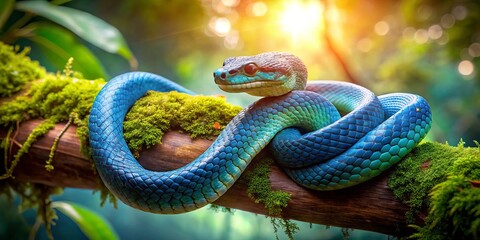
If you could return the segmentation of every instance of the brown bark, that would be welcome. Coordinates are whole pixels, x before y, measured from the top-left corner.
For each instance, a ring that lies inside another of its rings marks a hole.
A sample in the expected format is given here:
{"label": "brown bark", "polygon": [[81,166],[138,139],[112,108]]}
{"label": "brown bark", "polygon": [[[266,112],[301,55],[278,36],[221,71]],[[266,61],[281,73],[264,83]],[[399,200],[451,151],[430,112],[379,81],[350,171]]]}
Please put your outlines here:
{"label": "brown bark", "polygon": [[[409,209],[395,199],[391,191],[386,184],[388,176],[385,174],[366,183],[343,190],[324,192],[319,192],[306,189],[297,185],[286,176],[277,166],[272,165],[270,177],[273,189],[279,189],[292,193],[292,198],[288,206],[283,212],[283,217],[302,221],[328,225],[368,230],[393,235],[402,236],[410,233],[405,221],[405,212]],[[55,128],[34,144],[28,154],[22,158],[14,172],[15,180],[34,182],[52,186],[94,189],[99,187],[98,178],[92,170],[92,164],[80,152],[80,143],[75,133],[76,129],[73,125],[68,129],[59,142],[53,163],[55,169],[50,173],[46,171],[44,166],[54,139],[63,128],[64,124],[58,124]],[[164,170],[177,168],[189,162],[199,155],[210,145],[211,141],[202,139],[192,140],[187,136],[176,132],[169,132],[164,137],[162,145],[156,146],[143,152],[139,161],[145,168],[156,170]],[[261,214],[267,214],[262,204],[256,204],[246,194],[246,184],[241,178],[225,195],[215,202],[219,205]],[[40,121],[29,121],[21,125],[18,132],[13,140],[17,146],[23,143],[34,127],[38,125]],[[0,139],[6,135],[5,131],[0,129]]]}

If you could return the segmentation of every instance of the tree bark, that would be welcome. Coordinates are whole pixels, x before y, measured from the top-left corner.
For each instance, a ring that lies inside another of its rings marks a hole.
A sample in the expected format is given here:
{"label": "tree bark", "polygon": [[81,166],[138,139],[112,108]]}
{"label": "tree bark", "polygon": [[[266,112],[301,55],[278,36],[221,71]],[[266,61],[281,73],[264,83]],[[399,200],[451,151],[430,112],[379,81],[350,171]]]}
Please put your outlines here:
{"label": "tree bark", "polygon": [[[297,185],[277,166],[272,165],[270,177],[273,189],[286,191],[292,194],[292,199],[282,213],[285,218],[320,224],[373,231],[398,236],[405,236],[411,233],[405,222],[405,213],[409,208],[394,198],[392,191],[387,186],[388,174],[384,174],[363,184],[343,190],[320,192],[306,189]],[[53,130],[33,144],[28,154],[23,157],[13,173],[15,180],[41,183],[50,186],[95,189],[99,188],[99,178],[94,173],[91,161],[85,158],[80,151],[80,142],[76,135],[76,126],[71,126],[62,137],[58,145],[52,165],[56,168],[51,172],[47,172],[44,167],[53,142],[65,125],[59,123]],[[176,132],[169,132],[164,136],[162,145],[155,146],[148,150],[143,151],[139,161],[141,165],[148,169],[162,171],[179,168],[199,156],[213,141],[202,139],[191,140],[189,136]],[[223,196],[214,203],[223,206],[260,214],[266,214],[264,207],[250,199],[246,194],[247,183],[241,179]],[[17,134],[10,139],[14,142],[13,154],[17,151],[19,146],[24,142],[34,127],[38,125],[41,121],[33,120],[21,124]],[[0,139],[4,138],[6,134],[5,129],[0,129]]]}

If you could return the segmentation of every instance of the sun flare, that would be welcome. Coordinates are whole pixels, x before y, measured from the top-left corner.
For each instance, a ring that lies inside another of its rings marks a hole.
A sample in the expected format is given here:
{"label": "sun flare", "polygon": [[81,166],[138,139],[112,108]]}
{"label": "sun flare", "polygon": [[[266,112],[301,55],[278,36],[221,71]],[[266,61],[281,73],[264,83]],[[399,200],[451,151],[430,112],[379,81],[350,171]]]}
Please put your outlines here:
{"label": "sun flare", "polygon": [[283,9],[280,13],[280,26],[283,32],[289,34],[294,42],[296,42],[301,39],[306,39],[317,36],[322,27],[322,23],[323,19],[322,15],[324,11],[323,6],[320,2],[316,1],[303,2],[295,1],[290,1],[285,4]]}

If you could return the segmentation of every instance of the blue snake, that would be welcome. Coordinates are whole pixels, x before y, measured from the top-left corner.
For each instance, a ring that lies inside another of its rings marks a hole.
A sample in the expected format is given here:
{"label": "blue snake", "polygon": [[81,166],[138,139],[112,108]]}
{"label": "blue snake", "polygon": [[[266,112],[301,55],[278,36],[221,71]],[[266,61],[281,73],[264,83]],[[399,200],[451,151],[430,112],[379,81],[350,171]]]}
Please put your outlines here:
{"label": "blue snake", "polygon": [[307,81],[307,69],[298,57],[288,53],[270,52],[251,56],[226,58],[223,66],[214,72],[215,83],[223,90],[229,92],[245,92],[257,96],[265,96],[240,112],[225,128],[208,149],[192,162],[178,169],[164,172],[156,172],[144,169],[132,155],[123,137],[123,120],[130,107],[148,91],[174,91],[195,94],[189,90],[158,75],[142,72],[125,73],[109,81],[99,93],[94,102],[89,119],[89,133],[92,156],[100,177],[111,192],[126,204],[145,211],[160,213],[181,213],[197,209],[218,199],[233,185],[258,152],[270,145],[278,164],[284,167],[284,171],[297,183],[307,188],[319,190],[333,190],[348,187],[371,179],[398,162],[423,139],[431,127],[432,119],[430,108],[425,99],[417,95],[404,93],[394,93],[376,97],[371,91],[354,84],[331,81]]}

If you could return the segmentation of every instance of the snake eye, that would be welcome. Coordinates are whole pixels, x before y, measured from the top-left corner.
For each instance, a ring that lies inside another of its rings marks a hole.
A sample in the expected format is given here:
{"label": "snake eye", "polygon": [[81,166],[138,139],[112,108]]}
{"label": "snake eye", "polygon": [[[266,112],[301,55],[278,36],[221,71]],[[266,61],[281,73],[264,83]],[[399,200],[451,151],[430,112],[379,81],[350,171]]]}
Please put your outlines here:
{"label": "snake eye", "polygon": [[225,66],[226,64],[224,61],[222,66]]}
{"label": "snake eye", "polygon": [[244,72],[248,75],[253,75],[258,71],[258,67],[253,63],[250,63],[244,66]]}

